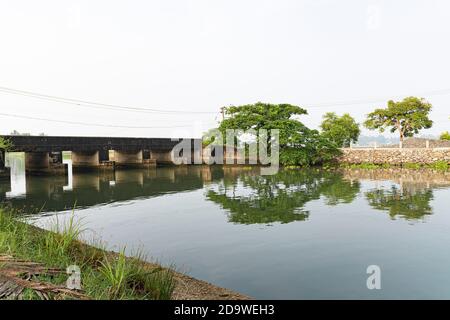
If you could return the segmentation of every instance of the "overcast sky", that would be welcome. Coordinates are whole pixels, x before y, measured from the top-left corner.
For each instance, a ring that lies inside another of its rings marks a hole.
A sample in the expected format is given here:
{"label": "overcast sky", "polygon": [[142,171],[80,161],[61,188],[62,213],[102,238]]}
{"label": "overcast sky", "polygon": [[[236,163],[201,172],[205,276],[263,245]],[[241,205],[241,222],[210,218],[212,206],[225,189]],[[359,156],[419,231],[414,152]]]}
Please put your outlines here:
{"label": "overcast sky", "polygon": [[[106,110],[67,104],[0,92],[0,133],[6,134],[14,130],[36,134],[43,132],[49,135],[116,136],[195,136],[213,126],[220,117],[218,112],[221,106],[263,102],[296,104],[307,109],[310,114],[301,119],[308,126],[316,129],[325,111],[349,112],[361,123],[365,115],[376,107],[383,107],[387,99],[415,95],[427,98],[433,105],[432,118],[435,122],[434,128],[423,133],[437,134],[450,128],[450,0],[391,0],[387,1],[365,0],[262,0],[198,0],[124,1],[0,0],[0,86],[50,95],[132,107],[184,111],[168,114]],[[4,114],[103,125],[99,126],[51,122],[9,117]],[[157,128],[115,128],[114,125]],[[189,126],[185,128],[160,128],[174,126]],[[353,105],[352,101],[366,102]]]}

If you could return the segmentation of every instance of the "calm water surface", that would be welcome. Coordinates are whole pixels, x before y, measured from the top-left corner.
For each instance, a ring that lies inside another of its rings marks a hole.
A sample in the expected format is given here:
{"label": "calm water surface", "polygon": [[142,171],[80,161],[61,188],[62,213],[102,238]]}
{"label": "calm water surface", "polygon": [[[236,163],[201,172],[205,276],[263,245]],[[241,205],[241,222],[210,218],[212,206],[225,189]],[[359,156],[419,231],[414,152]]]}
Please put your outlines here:
{"label": "calm water surface", "polygon": [[[0,180],[0,201],[16,208],[35,213],[31,219],[44,227],[55,215],[68,217],[76,202],[75,213],[89,229],[84,237],[101,237],[111,249],[118,250],[124,247],[131,251],[141,248],[150,256],[166,264],[175,264],[177,268],[197,278],[258,298],[295,299],[334,298],[340,299],[355,298],[450,298],[450,174],[429,171],[381,170],[376,171],[348,170],[333,172],[318,170],[284,170],[273,176],[260,176],[258,169],[191,166],[157,169],[75,174],[69,179],[63,176],[43,177],[16,177],[11,180]],[[366,268],[374,264],[381,267],[381,290],[368,290],[366,286]]]}

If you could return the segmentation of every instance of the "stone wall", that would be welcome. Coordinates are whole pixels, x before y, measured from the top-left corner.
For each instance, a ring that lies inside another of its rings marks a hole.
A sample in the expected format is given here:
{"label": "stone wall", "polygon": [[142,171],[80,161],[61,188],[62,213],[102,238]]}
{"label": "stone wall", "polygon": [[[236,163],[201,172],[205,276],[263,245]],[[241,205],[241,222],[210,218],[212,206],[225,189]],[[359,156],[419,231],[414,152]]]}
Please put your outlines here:
{"label": "stone wall", "polygon": [[446,161],[450,163],[450,148],[407,148],[403,149],[393,148],[347,148],[342,149],[343,155],[337,160],[342,163],[357,164],[365,163],[382,164],[394,164],[392,165],[407,163],[412,163],[429,164],[438,161]]}
{"label": "stone wall", "polygon": [[[408,138],[406,139],[405,139],[402,145],[403,148],[426,148],[428,142],[428,147],[431,148],[450,148],[450,141],[440,140],[431,139],[419,138]],[[395,145],[384,146],[382,147],[391,148],[397,148],[400,146],[397,144]]]}

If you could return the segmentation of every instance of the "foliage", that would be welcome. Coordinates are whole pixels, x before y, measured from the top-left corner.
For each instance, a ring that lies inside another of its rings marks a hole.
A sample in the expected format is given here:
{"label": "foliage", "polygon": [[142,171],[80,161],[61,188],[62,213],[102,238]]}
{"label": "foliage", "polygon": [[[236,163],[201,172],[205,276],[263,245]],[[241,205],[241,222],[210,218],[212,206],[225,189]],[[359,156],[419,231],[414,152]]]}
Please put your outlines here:
{"label": "foliage", "polygon": [[13,146],[10,140],[0,136],[0,150],[5,151],[7,151],[13,148],[11,147]]}
{"label": "foliage", "polygon": [[420,163],[413,163],[393,164],[385,163],[381,164],[365,163],[358,164],[340,163],[338,167],[349,169],[369,169],[367,170],[376,169],[388,169],[393,167],[397,167],[401,166],[402,168],[416,170],[426,168],[434,170],[447,171],[450,167],[449,162],[442,160],[429,164],[425,165]]}
{"label": "foliage", "polygon": [[403,166],[403,168],[408,169],[417,170],[423,167],[422,166],[420,163],[404,163]]}
{"label": "foliage", "polygon": [[124,251],[123,249],[116,258],[109,258],[105,253],[105,258],[101,262],[101,266],[98,270],[102,273],[109,283],[109,294],[115,299],[119,299],[126,289],[126,280],[130,273],[129,269],[127,267],[127,263]]}
{"label": "foliage", "polygon": [[352,142],[356,143],[360,134],[359,124],[347,113],[339,117],[336,113],[332,112],[327,112],[323,117],[323,121],[321,125],[322,133],[324,137],[335,143],[340,147],[349,147]]}
{"label": "foliage", "polygon": [[449,168],[450,167],[448,161],[440,160],[441,161],[437,161],[427,166],[431,169],[442,171],[447,171]]}
{"label": "foliage", "polygon": [[440,140],[445,140],[449,141],[450,139],[450,134],[447,130],[446,132],[443,132],[440,136]]}
{"label": "foliage", "polygon": [[13,146],[10,140],[0,136],[0,162],[2,163],[4,162],[3,155],[4,152],[7,152],[11,150]]}
{"label": "foliage", "polygon": [[216,139],[216,135],[218,131],[218,128],[213,128],[207,131],[208,132],[203,133],[202,140],[202,146],[205,147],[213,143]]}
{"label": "foliage", "polygon": [[[279,129],[280,163],[283,165],[312,165],[322,163],[333,159],[340,154],[336,144],[322,136],[317,130],[311,130],[298,120],[299,116],[307,114],[306,110],[298,106],[287,104],[270,104],[258,102],[259,103],[247,105],[225,107],[225,113],[227,117],[220,123],[219,130],[224,134],[227,129],[234,129],[246,131],[252,129],[256,131],[263,129]],[[259,136],[254,138],[258,140]]]}
{"label": "foliage", "polygon": [[377,109],[368,115],[367,119],[364,124],[369,129],[377,129],[381,132],[384,132],[386,128],[390,128],[390,132],[394,133],[394,132],[398,131],[400,136],[400,140],[403,141],[405,137],[411,137],[415,134],[419,133],[419,130],[431,128],[433,122],[427,117],[432,108],[432,105],[424,100],[416,97],[408,97],[399,102],[389,101],[386,109]]}

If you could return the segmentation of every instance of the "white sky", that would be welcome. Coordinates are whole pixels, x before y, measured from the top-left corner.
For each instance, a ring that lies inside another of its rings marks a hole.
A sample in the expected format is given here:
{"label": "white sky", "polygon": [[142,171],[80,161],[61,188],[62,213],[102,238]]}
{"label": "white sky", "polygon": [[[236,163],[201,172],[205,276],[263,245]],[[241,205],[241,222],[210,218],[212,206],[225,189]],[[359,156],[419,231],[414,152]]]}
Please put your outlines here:
{"label": "white sky", "polygon": [[[434,106],[432,117],[435,127],[422,133],[437,134],[450,128],[450,0],[393,0],[387,1],[365,0],[278,0],[264,1],[258,0],[124,1],[0,0],[0,86],[52,95],[127,106],[173,110],[218,112],[221,106],[263,102],[296,104],[308,109],[309,115],[301,118],[310,127],[317,127],[326,111],[348,112],[362,122],[366,113],[386,103],[346,104],[317,108],[312,105],[358,100],[369,101],[415,95],[426,97]],[[185,129],[136,129],[97,127],[28,120],[0,116],[0,133],[7,134],[14,130],[36,134],[43,132],[49,135],[131,136],[159,137],[170,136],[196,136],[214,126],[219,114],[152,114],[93,109],[0,93],[0,113],[5,113],[61,120],[125,126],[191,126]],[[447,90],[445,94],[436,95],[424,94],[438,90]]]}

